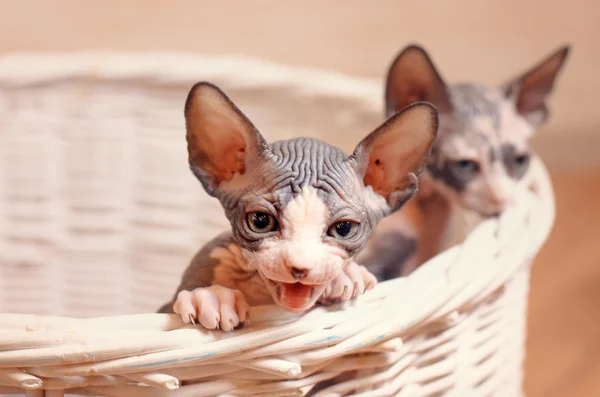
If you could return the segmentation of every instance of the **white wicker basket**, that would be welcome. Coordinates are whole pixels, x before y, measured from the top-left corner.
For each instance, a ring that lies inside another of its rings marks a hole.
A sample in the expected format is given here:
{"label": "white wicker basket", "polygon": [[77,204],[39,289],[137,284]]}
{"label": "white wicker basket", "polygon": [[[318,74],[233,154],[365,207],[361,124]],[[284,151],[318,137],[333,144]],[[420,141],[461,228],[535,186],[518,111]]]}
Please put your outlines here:
{"label": "white wicker basket", "polygon": [[[274,307],[255,308],[251,313],[252,325],[230,334],[182,327],[176,316],[151,314],[172,295],[181,274],[196,249],[228,226],[217,201],[208,197],[188,170],[182,108],[189,87],[198,80],[211,80],[225,90],[269,140],[313,135],[348,150],[383,120],[382,84],[316,71],[279,66],[251,59],[202,57],[168,54],[97,54],[17,55],[0,58],[0,313],[0,352],[0,392],[26,392],[32,396],[59,396],[68,393],[113,396],[282,396],[306,394],[314,384],[351,369],[371,368],[368,375],[338,384],[318,395],[405,396],[520,396],[530,263],[549,234],[554,218],[553,195],[547,173],[538,158],[533,163],[535,189],[521,192],[519,201],[498,220],[484,221],[464,243],[439,255],[406,278],[385,282],[366,295],[343,306],[316,309],[304,316],[290,315]],[[195,379],[200,383],[182,386],[178,381]]]}

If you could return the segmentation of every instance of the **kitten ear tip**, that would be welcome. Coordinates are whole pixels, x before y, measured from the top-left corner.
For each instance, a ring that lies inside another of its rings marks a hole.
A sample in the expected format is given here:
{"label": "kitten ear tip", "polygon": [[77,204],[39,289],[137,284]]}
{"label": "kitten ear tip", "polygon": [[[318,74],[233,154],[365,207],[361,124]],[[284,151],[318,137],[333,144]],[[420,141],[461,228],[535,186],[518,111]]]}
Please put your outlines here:
{"label": "kitten ear tip", "polygon": [[416,51],[421,53],[425,53],[426,55],[426,52],[424,48],[425,47],[420,44],[415,42],[411,42],[407,44],[402,52]]}
{"label": "kitten ear tip", "polygon": [[396,66],[400,63],[400,60],[404,59],[406,55],[414,53],[418,54],[423,57],[429,60],[430,59],[429,55],[422,45],[416,43],[408,43],[406,46],[399,50],[395,57],[393,59],[388,69],[388,75],[387,79],[389,80],[392,76],[392,72]]}
{"label": "kitten ear tip", "polygon": [[208,90],[215,91],[221,94],[222,95],[224,95],[224,91],[218,86],[214,83],[213,83],[209,81],[203,80],[197,82],[193,84],[189,91],[188,96],[188,100],[195,96],[202,90]]}
{"label": "kitten ear tip", "polygon": [[189,91],[185,102],[184,109],[184,115],[187,117],[192,105],[192,102],[197,98],[200,91],[207,88],[221,92],[221,90],[214,84],[207,81],[199,81],[192,85]]}
{"label": "kitten ear tip", "polygon": [[563,45],[559,51],[561,55],[563,62],[567,59],[572,51],[573,46],[572,45],[571,43],[567,43]]}
{"label": "kitten ear tip", "polygon": [[193,84],[188,93],[184,106],[184,115],[186,120],[190,117],[190,113],[193,109],[193,104],[200,104],[212,101],[216,98],[219,98],[232,107],[239,111],[235,105],[223,89],[222,89],[217,85],[209,81],[203,80]]}
{"label": "kitten ear tip", "polygon": [[569,58],[572,51],[572,47],[571,43],[565,43],[556,51],[552,57],[557,61],[556,65],[557,71],[561,70],[564,66]]}
{"label": "kitten ear tip", "polygon": [[388,80],[390,77],[390,73],[396,65],[400,63],[399,61],[409,54],[418,54],[423,57],[429,60],[430,59],[429,55],[422,45],[412,42],[414,43],[409,43],[399,51],[392,61],[389,67],[388,74]]}
{"label": "kitten ear tip", "polygon": [[191,88],[190,91],[194,91],[202,88],[205,87],[218,90],[221,91],[219,87],[215,84],[209,81],[204,80],[196,82]]}

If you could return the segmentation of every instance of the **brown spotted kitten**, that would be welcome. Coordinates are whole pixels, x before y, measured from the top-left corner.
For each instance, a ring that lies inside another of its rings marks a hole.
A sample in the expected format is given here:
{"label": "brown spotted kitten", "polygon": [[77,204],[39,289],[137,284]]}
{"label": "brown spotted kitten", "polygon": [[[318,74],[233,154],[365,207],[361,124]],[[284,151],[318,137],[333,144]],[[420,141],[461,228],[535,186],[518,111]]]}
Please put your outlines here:
{"label": "brown spotted kitten", "polygon": [[562,47],[528,70],[498,87],[490,87],[475,83],[447,84],[443,79],[424,49],[413,44],[404,49],[393,61],[388,73],[385,92],[386,112],[388,117],[414,101],[428,101],[435,105],[440,115],[439,134],[434,143],[430,160],[421,180],[419,193],[400,211],[381,221],[372,235],[365,250],[358,255],[357,262],[366,265],[381,281],[407,274],[438,253],[461,241],[473,227],[473,217],[476,221],[501,213],[510,203],[516,189],[528,184],[529,161],[531,154],[530,140],[538,128],[548,120],[549,112],[546,103],[569,52],[569,46]]}

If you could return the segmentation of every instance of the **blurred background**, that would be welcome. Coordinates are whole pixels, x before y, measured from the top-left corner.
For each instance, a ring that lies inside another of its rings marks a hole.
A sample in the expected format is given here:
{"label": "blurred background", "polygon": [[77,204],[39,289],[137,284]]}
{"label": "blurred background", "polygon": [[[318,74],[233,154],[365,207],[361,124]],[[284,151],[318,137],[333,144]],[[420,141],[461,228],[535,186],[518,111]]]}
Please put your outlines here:
{"label": "blurred background", "polygon": [[600,395],[600,250],[597,243],[600,237],[600,141],[597,96],[600,91],[600,23],[600,3],[596,0],[576,0],[572,2],[507,0],[502,1],[458,0],[450,2],[329,0],[292,2],[270,0],[250,1],[158,1],[2,0],[0,4],[0,52],[129,51],[178,51],[205,54],[247,55],[289,65],[323,69],[382,80],[393,56],[408,43],[419,43],[427,49],[447,82],[476,81],[492,85],[499,84],[536,63],[560,45],[572,43],[571,56],[559,78],[550,104],[552,115],[549,123],[539,131],[534,143],[551,170],[557,195],[558,219],[550,240],[536,261],[532,282],[525,384],[528,397],[588,397]]}

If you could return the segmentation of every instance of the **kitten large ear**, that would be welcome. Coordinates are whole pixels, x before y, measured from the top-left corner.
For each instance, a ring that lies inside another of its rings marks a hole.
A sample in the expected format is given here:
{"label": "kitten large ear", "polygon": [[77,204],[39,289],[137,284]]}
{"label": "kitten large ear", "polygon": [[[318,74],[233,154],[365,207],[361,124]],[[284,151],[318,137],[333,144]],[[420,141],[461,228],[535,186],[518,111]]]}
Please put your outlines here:
{"label": "kitten large ear", "polygon": [[423,170],[429,158],[431,148],[437,134],[438,122],[438,113],[432,104],[424,102],[417,102],[406,107],[391,117],[381,126],[369,135],[357,146],[351,158],[356,161],[358,174],[362,176],[365,186],[371,186],[374,192],[386,199],[391,211],[397,210],[416,193],[418,185],[418,177]]}
{"label": "kitten large ear", "polygon": [[193,86],[188,95],[185,107],[186,135],[188,150],[188,158],[191,169],[202,183],[206,191],[214,196],[221,183],[231,180],[236,173],[243,174],[251,167],[255,166],[261,155],[267,148],[266,141],[247,118],[219,88],[207,82],[200,82]]}
{"label": "kitten large ear", "polygon": [[514,101],[517,111],[524,117],[535,127],[542,125],[548,118],[548,112],[546,101],[553,88],[556,78],[567,58],[570,47],[564,46],[549,56],[541,62],[523,74],[500,87],[506,97]]}
{"label": "kitten large ear", "polygon": [[417,101],[426,101],[434,104],[440,113],[451,112],[453,108],[447,87],[430,58],[424,49],[416,45],[410,45],[400,52],[390,66],[387,77],[385,95],[386,113],[388,117],[394,113]]}

